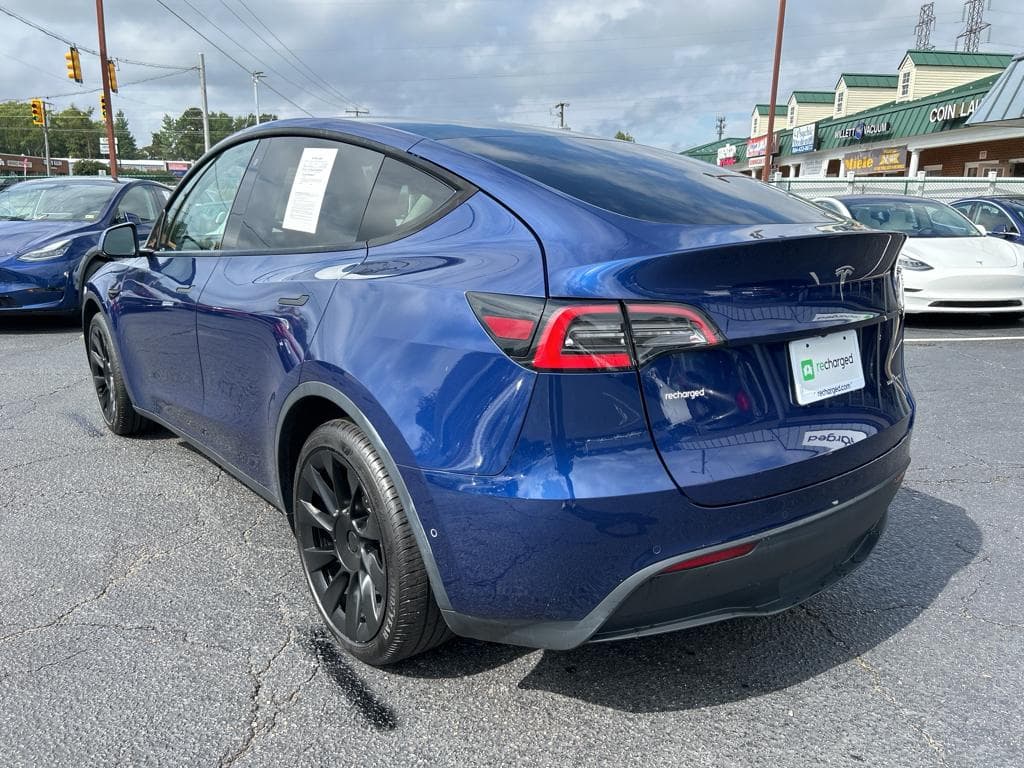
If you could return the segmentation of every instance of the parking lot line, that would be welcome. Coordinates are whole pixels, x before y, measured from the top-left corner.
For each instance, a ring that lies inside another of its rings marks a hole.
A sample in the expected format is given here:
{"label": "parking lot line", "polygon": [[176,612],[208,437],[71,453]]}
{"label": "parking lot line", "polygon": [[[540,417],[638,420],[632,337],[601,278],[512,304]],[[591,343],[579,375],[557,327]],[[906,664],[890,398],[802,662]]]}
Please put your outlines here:
{"label": "parking lot line", "polygon": [[904,339],[905,343],[945,342],[966,342],[995,341],[1024,340],[1024,335],[1018,335],[1016,336],[969,337],[931,337],[909,338]]}

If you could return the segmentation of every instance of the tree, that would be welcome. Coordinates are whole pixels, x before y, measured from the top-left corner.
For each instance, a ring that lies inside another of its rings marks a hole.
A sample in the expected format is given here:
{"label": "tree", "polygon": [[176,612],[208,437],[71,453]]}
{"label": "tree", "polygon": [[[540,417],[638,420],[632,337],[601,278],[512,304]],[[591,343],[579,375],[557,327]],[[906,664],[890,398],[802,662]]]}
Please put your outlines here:
{"label": "tree", "polygon": [[96,160],[83,159],[75,162],[72,168],[72,175],[98,175],[99,171],[107,172],[108,166]]}
{"label": "tree", "polygon": [[95,158],[99,156],[99,138],[105,134],[104,126],[99,122],[92,119],[93,111],[91,107],[85,112],[73,104],[52,116],[50,126],[50,135],[51,155],[56,157]]}
{"label": "tree", "polygon": [[634,137],[630,133],[619,130],[614,136],[615,139],[621,140],[629,142],[635,142]]}
{"label": "tree", "polygon": [[117,154],[118,158],[127,160],[139,158],[140,154],[135,140],[129,128],[127,119],[122,111],[118,110],[115,116],[114,123],[114,131],[117,142]]}
{"label": "tree", "polygon": [[[153,134],[151,144],[142,151],[151,159],[182,160],[195,160],[204,152],[204,146],[201,109],[191,106],[176,118],[168,114],[164,114],[160,130]],[[211,146],[237,131],[255,123],[254,115],[234,117],[224,112],[210,112],[209,116],[210,136]],[[265,122],[278,119],[274,114],[261,114],[261,121]]]}
{"label": "tree", "polygon": [[0,102],[0,152],[38,156],[43,154],[43,135],[41,126],[33,126],[30,104],[26,102],[14,101]]}

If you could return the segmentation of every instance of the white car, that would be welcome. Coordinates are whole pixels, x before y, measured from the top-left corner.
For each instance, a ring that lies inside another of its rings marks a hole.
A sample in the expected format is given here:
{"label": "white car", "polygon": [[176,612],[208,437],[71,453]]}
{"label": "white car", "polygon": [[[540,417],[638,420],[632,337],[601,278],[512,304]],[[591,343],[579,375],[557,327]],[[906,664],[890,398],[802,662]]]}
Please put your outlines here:
{"label": "white car", "polygon": [[851,195],[815,199],[816,204],[871,228],[902,233],[908,236],[898,261],[902,269],[906,312],[993,313],[1024,318],[1024,248],[1000,238],[986,236],[984,229],[974,224],[953,208],[941,202],[919,197],[896,195]]}

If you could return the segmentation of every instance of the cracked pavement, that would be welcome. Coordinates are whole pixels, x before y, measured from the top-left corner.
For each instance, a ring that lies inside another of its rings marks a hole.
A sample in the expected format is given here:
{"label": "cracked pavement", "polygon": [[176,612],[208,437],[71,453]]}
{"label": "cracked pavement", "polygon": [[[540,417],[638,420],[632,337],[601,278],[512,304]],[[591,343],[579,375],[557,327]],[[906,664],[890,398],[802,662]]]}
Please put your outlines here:
{"label": "cracked pavement", "polygon": [[201,766],[587,765],[786,766],[1019,766],[1024,764],[1024,598],[1020,586],[1024,485],[1024,342],[928,342],[928,338],[1022,334],[1024,325],[972,320],[913,321],[906,356],[919,411],[911,468],[876,553],[849,579],[798,608],[774,617],[734,621],[663,636],[552,653],[460,640],[384,672],[368,668],[342,654],[318,626],[285,520],[278,512],[166,431],[129,441],[106,432],[88,379],[79,330],[65,322],[1,320],[0,344],[0,766]]}

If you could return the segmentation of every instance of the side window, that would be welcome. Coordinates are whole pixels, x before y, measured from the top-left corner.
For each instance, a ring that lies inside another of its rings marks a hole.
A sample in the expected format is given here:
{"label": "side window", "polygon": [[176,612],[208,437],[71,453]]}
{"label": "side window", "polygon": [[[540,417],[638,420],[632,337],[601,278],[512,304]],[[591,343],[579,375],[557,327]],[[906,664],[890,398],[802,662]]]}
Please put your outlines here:
{"label": "side window", "polygon": [[435,177],[394,159],[386,158],[382,166],[368,203],[359,234],[359,240],[370,240],[395,235],[413,228],[440,208],[455,194],[455,190]]}
{"label": "side window", "polygon": [[276,137],[268,140],[267,151],[258,156],[249,174],[256,174],[234,245],[236,249],[285,250],[308,248],[348,248],[359,242],[359,226],[383,159],[383,154],[364,148],[334,141],[303,137]]}
{"label": "side window", "polygon": [[163,210],[170,196],[170,190],[160,187],[152,186],[146,188],[153,198],[158,213]]}
{"label": "side window", "polygon": [[1007,214],[999,208],[993,205],[985,203],[978,203],[975,215],[973,218],[974,222],[984,227],[987,232],[995,233],[1008,232],[1016,232],[1016,228]]}
{"label": "side window", "polygon": [[161,235],[160,249],[175,251],[214,250],[220,249],[227,220],[242,178],[258,142],[248,142],[228,149],[217,157],[176,201],[173,209],[168,212],[167,220],[169,224]]}
{"label": "side window", "polygon": [[158,212],[150,195],[145,186],[136,186],[129,190],[120,200],[115,217],[115,222],[123,222],[132,221],[150,223],[155,220]]}

